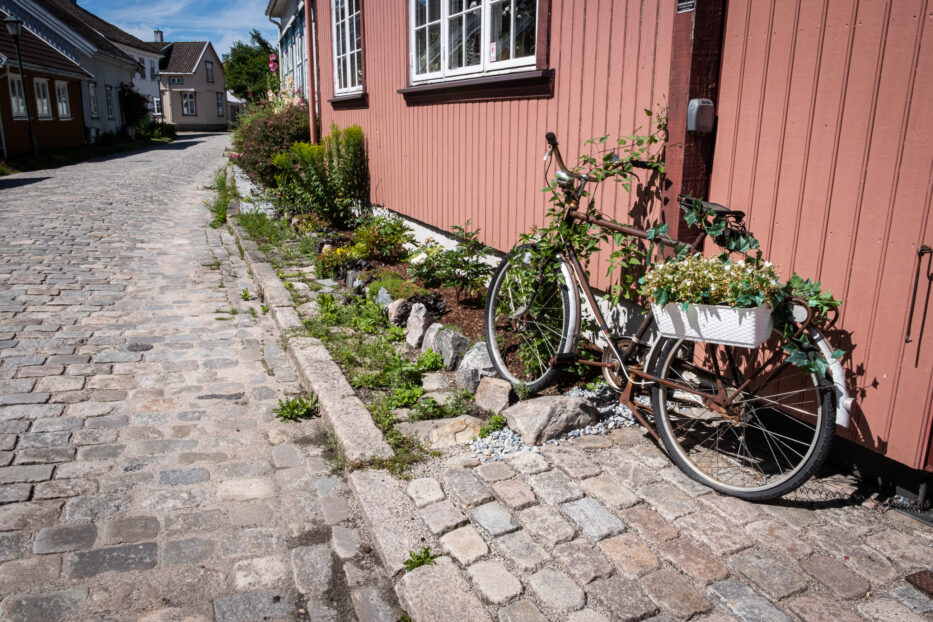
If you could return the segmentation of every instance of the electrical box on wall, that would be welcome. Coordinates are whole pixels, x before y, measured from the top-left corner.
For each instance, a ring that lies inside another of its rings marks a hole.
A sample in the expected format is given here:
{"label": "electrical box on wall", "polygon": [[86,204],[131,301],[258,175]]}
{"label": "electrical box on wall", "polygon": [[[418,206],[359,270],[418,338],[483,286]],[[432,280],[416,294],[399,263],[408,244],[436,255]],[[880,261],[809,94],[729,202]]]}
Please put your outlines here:
{"label": "electrical box on wall", "polygon": [[715,116],[714,104],[710,99],[702,98],[689,100],[687,112],[687,131],[700,135],[708,134],[712,132],[714,124]]}

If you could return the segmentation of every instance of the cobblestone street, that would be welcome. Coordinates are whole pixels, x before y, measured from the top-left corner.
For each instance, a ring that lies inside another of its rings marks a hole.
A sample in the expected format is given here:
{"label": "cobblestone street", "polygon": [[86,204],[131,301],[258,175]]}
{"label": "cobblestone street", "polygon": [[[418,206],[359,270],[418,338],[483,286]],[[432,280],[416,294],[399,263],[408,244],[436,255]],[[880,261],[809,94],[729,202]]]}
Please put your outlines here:
{"label": "cobblestone street", "polygon": [[319,422],[280,423],[271,412],[279,398],[300,393],[297,379],[258,300],[243,301],[241,291],[255,287],[230,234],[209,228],[205,199],[229,139],[227,135],[182,135],[171,145],[56,170],[0,178],[0,620],[137,621],[355,620],[354,611],[395,610],[357,519],[357,510],[344,479],[332,476],[324,456],[326,436]]}

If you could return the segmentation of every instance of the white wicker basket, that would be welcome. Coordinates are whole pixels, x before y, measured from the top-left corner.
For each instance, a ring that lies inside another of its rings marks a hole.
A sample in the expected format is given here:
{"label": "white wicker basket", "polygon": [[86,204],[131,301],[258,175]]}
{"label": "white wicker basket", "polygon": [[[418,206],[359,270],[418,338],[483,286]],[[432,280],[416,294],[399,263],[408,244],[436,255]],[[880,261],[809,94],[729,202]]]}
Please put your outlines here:
{"label": "white wicker basket", "polygon": [[768,304],[752,308],[737,308],[724,305],[712,305],[690,304],[685,312],[679,303],[669,303],[663,307],[652,303],[652,308],[659,331],[663,336],[753,348],[767,340],[772,333],[771,308]]}

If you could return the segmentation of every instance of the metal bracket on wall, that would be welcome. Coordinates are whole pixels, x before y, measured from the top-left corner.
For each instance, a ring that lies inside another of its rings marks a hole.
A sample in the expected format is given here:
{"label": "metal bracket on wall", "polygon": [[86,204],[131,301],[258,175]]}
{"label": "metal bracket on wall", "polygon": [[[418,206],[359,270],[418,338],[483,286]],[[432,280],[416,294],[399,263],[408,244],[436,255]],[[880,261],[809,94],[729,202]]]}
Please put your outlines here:
{"label": "metal bracket on wall", "polygon": [[[912,298],[909,315],[905,341],[905,343],[911,343],[911,331],[913,318],[919,287],[923,255],[929,255],[927,270],[927,277],[929,282],[933,283],[933,256],[933,248],[927,245],[922,245],[917,251],[918,259]],[[924,330],[926,315],[929,306],[930,288],[928,288],[924,306],[923,317],[920,330],[921,338]]]}

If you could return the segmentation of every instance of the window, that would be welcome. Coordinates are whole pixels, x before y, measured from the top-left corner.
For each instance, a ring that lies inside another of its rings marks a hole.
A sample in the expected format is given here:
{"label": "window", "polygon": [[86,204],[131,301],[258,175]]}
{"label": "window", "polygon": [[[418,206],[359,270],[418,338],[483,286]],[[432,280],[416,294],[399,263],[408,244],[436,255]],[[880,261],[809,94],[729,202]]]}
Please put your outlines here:
{"label": "window", "polygon": [[191,92],[181,92],[183,113],[184,116],[197,116],[195,93]]}
{"label": "window", "polygon": [[217,116],[222,118],[225,116],[224,111],[224,94],[220,92],[216,92]]}
{"label": "window", "polygon": [[109,119],[113,119],[114,117],[113,87],[106,84],[105,89],[105,98],[106,102],[107,114]]}
{"label": "window", "polygon": [[183,85],[183,78],[181,77],[170,77],[170,84],[173,85]]}
{"label": "window", "polygon": [[448,79],[507,71],[536,65],[537,0],[410,0],[411,46],[411,69],[412,81]]}
{"label": "window", "polygon": [[153,59],[149,59],[149,69],[150,79],[156,80],[158,76],[158,72],[157,67]]}
{"label": "window", "polygon": [[88,93],[89,97],[88,99],[91,116],[95,119],[99,117],[98,101],[97,99],[96,82],[88,82]]}
{"label": "window", "polygon": [[[332,0],[334,51],[335,64],[334,68],[335,94],[348,94],[362,91],[362,78],[363,68],[361,30],[360,0]],[[441,0],[431,0],[436,3]]]}
{"label": "window", "polygon": [[157,95],[152,98],[152,110],[154,115],[162,115],[162,106],[161,95]]}
{"label": "window", "polygon": [[144,80],[146,76],[145,59],[139,56],[138,61],[137,69],[136,73]]}
{"label": "window", "polygon": [[66,82],[56,81],[55,85],[58,116],[61,119],[71,119],[70,108],[70,104],[68,90],[68,85]]}
{"label": "window", "polygon": [[22,81],[20,77],[9,74],[9,83],[12,108],[14,117],[23,118],[27,118],[26,100]]}
{"label": "window", "polygon": [[34,87],[36,99],[37,113],[37,117],[44,119],[52,119],[52,114],[50,98],[47,80],[43,79],[34,78]]}
{"label": "window", "polygon": [[207,80],[208,83],[214,83],[214,74],[213,63],[210,61],[205,61],[205,65]]}

